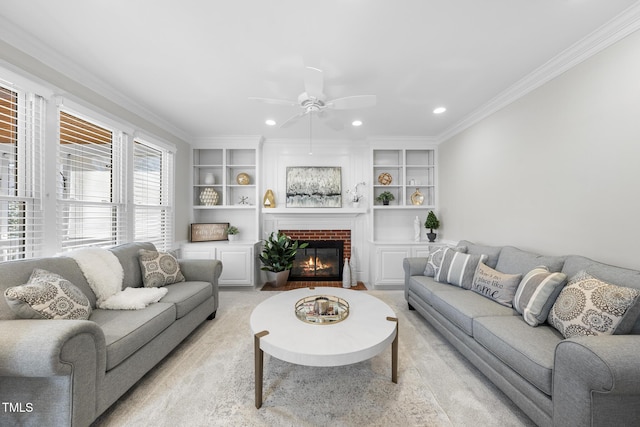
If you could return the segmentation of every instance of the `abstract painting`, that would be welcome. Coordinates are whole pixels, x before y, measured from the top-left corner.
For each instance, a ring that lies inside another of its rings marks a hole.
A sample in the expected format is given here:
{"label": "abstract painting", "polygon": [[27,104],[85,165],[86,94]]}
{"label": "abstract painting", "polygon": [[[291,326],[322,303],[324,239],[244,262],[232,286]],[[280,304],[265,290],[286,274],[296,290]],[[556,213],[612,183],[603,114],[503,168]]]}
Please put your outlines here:
{"label": "abstract painting", "polygon": [[341,182],[341,167],[287,167],[286,174],[286,207],[307,208],[338,208],[342,205]]}

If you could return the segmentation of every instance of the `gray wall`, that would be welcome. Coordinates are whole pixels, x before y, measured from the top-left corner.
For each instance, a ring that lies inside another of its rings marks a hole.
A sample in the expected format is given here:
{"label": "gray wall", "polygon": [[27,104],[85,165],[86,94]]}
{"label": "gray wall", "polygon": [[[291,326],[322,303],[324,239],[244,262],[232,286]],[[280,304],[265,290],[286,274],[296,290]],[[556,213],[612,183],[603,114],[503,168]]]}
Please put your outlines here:
{"label": "gray wall", "polygon": [[636,32],[512,104],[445,142],[440,146],[440,217],[443,226],[440,232],[443,238],[454,240],[463,238],[488,244],[509,244],[547,254],[579,254],[617,265],[640,269],[640,32]]}

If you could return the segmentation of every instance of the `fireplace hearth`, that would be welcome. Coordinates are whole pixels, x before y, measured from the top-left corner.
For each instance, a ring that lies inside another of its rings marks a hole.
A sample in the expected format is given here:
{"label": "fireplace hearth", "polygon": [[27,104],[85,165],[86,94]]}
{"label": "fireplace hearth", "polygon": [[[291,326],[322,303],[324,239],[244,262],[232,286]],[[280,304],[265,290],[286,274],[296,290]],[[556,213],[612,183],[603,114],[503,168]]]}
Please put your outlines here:
{"label": "fireplace hearth", "polygon": [[309,246],[303,249],[298,250],[289,278],[292,281],[333,281],[342,280],[344,248],[344,242],[340,240],[311,240],[306,242]]}

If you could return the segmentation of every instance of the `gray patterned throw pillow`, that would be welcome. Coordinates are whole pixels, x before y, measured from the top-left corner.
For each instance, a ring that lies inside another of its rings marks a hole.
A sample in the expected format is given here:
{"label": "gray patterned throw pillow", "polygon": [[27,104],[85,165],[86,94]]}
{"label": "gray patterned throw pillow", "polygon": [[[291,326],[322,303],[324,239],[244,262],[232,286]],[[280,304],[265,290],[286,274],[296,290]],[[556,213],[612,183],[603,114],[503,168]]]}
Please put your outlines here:
{"label": "gray patterned throw pillow", "polygon": [[567,338],[584,335],[604,335],[628,333],[638,315],[640,291],[636,289],[614,285],[602,281],[583,271],[576,274],[560,293],[549,314],[548,322]]}
{"label": "gray patterned throw pillow", "polygon": [[8,304],[18,317],[28,319],[78,319],[87,320],[91,313],[90,302],[80,289],[61,276],[41,269],[35,269],[32,274],[27,284],[8,288],[5,292],[5,298]]}
{"label": "gray patterned throw pillow", "polygon": [[508,307],[512,307],[512,302],[518,286],[522,277],[522,274],[508,274],[500,272],[487,266],[482,262],[478,263],[472,282],[471,290],[479,294],[495,301],[500,304]]}
{"label": "gray patterned throw pillow", "polygon": [[141,249],[139,251],[139,261],[142,271],[143,281],[144,287],[160,287],[179,282],[185,281],[185,278],[181,272],[178,261],[174,256],[168,253]]}

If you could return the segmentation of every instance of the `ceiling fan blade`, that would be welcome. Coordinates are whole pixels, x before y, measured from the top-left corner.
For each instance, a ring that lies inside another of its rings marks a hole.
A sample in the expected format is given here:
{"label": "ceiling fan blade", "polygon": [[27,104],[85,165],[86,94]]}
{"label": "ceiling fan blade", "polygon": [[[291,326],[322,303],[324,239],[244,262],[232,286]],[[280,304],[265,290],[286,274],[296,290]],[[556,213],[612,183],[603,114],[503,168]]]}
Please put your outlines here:
{"label": "ceiling fan blade", "polygon": [[327,102],[326,107],[339,110],[349,109],[353,109],[371,107],[376,105],[377,99],[376,95],[357,95],[355,96],[351,96],[340,98],[335,99],[331,101]]}
{"label": "ceiling fan blade", "polygon": [[280,105],[293,106],[298,106],[298,103],[294,101],[278,99],[265,98],[257,97],[250,97],[247,99],[254,101],[270,104]]}
{"label": "ceiling fan blade", "polygon": [[323,92],[323,83],[324,79],[322,70],[316,68],[310,67],[305,67],[304,82],[305,90],[308,96],[317,98],[322,99],[324,95]]}
{"label": "ceiling fan blade", "polygon": [[304,111],[291,117],[284,122],[280,127],[281,128],[285,128],[289,127],[294,124],[302,117],[308,113]]}

